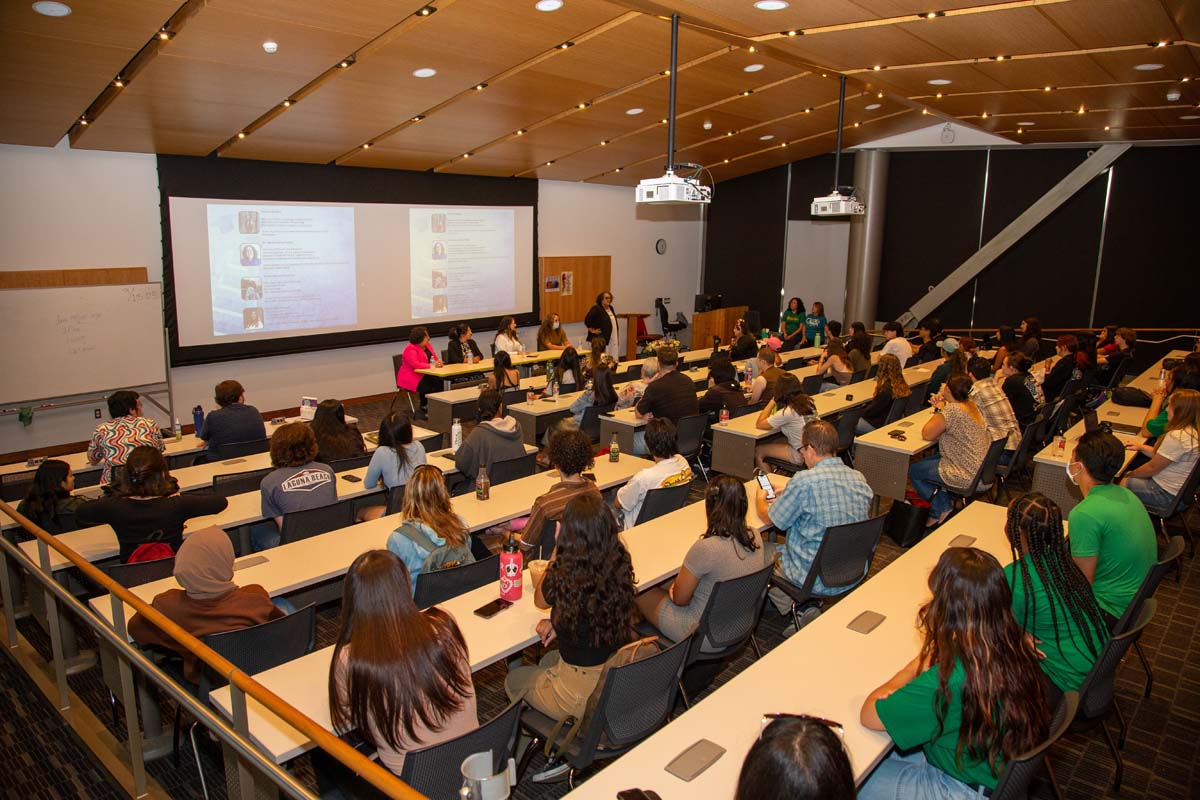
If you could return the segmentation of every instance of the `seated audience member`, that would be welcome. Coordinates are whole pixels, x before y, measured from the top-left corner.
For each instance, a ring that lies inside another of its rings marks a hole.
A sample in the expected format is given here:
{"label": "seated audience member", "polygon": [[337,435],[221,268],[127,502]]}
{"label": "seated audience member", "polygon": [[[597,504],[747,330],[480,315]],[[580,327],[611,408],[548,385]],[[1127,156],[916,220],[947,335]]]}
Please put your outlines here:
{"label": "seated audience member", "polygon": [[787,309],[781,314],[781,332],[783,336],[782,347],[783,351],[790,351],[799,346],[803,339],[803,328],[805,309],[802,299],[795,297],[789,299]]}
{"label": "seated audience member", "polygon": [[366,454],[365,441],[356,424],[348,424],[345,419],[345,410],[343,404],[335,399],[326,399],[319,403],[309,427],[315,437],[318,448],[317,460],[328,463],[359,456]]}
{"label": "seated audience member", "polygon": [[401,773],[406,752],[456,738],[478,727],[476,703],[466,643],[453,617],[438,606],[421,612],[412,601],[412,582],[400,558],[385,550],[373,550],[356,557],[344,581],[341,622],[333,652],[328,691],[332,724],[336,730],[355,730],[375,749],[382,764],[397,775]]}
{"label": "seated audience member", "polygon": [[490,471],[494,463],[519,458],[525,455],[522,429],[516,419],[506,416],[503,399],[499,392],[490,389],[481,392],[478,402],[479,423],[466,438],[455,455],[455,463],[465,479],[468,487],[473,490],[479,469],[484,468]]}
{"label": "seated audience member", "polygon": [[134,449],[140,446],[149,446],[163,452],[164,446],[159,426],[151,419],[144,417],[139,393],[129,390],[113,392],[107,399],[108,410],[112,419],[97,426],[88,448],[86,455],[89,464],[103,464],[101,483],[108,484],[113,481],[113,467],[123,466]]}
{"label": "seated audience member", "polygon": [[1069,334],[1059,335],[1056,341],[1056,354],[1058,359],[1045,375],[1042,384],[1043,393],[1047,402],[1053,402],[1061,396],[1068,383],[1081,380],[1084,370],[1088,367],[1086,354],[1080,352],[1078,337]]}
{"label": "seated audience member", "polygon": [[[660,376],[648,386],[642,398],[635,406],[637,418],[641,420],[652,418],[666,418],[677,425],[682,417],[699,414],[698,400],[695,386],[691,378],[677,371],[679,357],[675,348],[663,347],[658,354]],[[639,430],[634,434],[633,454],[646,455],[645,431]]]}
{"label": "seated audience member", "polygon": [[758,348],[758,342],[752,333],[747,330],[745,319],[737,319],[730,342],[731,346],[730,355],[731,360],[738,361],[754,358]]}
{"label": "seated audience member", "polygon": [[[774,501],[768,501],[761,488],[756,490],[756,509],[760,519],[768,520],[786,534],[786,538],[776,569],[797,586],[803,585],[828,527],[863,521],[867,518],[873,492],[861,473],[845,465],[837,455],[838,435],[833,425],[823,420],[814,420],[804,428],[801,452],[807,469],[795,473]],[[791,602],[776,590],[771,596],[781,613],[785,613]],[[825,591],[819,577],[814,584],[817,591]]]}
{"label": "seated audience member", "polygon": [[990,440],[1006,439],[1005,452],[1001,457],[1001,463],[1007,464],[1020,443],[1021,431],[1011,405],[991,373],[990,363],[987,359],[978,358],[971,360],[968,370],[972,381],[969,397],[979,411],[987,428]]}
{"label": "seated audience member", "polygon": [[211,494],[196,493],[180,495],[177,480],[170,475],[163,455],[155,447],[143,445],[134,448],[128,457],[109,496],[81,505],[76,509],[76,519],[80,527],[107,524],[112,526],[118,538],[121,563],[145,560],[140,550],[144,550],[150,558],[161,556],[148,554],[158,549],[152,546],[166,544],[174,554],[179,551],[185,522],[189,519],[218,513],[228,506],[226,498]]}
{"label": "seated audience member", "polygon": [[934,369],[929,380],[928,395],[936,395],[948,377],[953,374],[966,374],[969,357],[965,351],[961,348],[958,340],[952,337],[946,337],[935,344],[943,354],[945,358]]}
{"label": "seated audience member", "polygon": [[1090,583],[1099,606],[1115,620],[1120,618],[1158,557],[1155,529],[1142,502],[1128,489],[1113,482],[1124,463],[1124,448],[1120,440],[1107,431],[1100,429],[1083,434],[1078,441],[1066,466],[1068,478],[1079,487],[1084,499],[1069,512],[1070,547],[1073,559]]}
{"label": "seated audience member", "polygon": [[867,433],[885,424],[894,400],[911,396],[911,389],[905,379],[900,363],[896,356],[883,352],[879,357],[874,394],[871,401],[865,406],[857,425],[856,432],[860,435]]}
{"label": "seated audience member", "polygon": [[493,361],[493,370],[486,375],[486,384],[488,389],[495,390],[502,393],[520,388],[521,375],[519,371],[513,367],[509,353],[498,349]]}
{"label": "seated audience member", "polygon": [[826,378],[821,387],[822,391],[827,391],[850,384],[854,370],[844,347],[840,339],[831,339],[816,367],[816,374]]}
{"label": "seated audience member", "polygon": [[1200,391],[1200,355],[1190,353],[1183,362],[1168,372],[1164,383],[1153,390],[1151,394],[1151,405],[1144,418],[1140,435],[1147,438],[1161,436],[1165,433],[1168,420],[1168,413],[1165,403],[1170,394],[1179,389],[1188,389]]}
{"label": "seated audience member", "polygon": [[966,353],[968,361],[978,357],[978,344],[975,338],[969,335],[958,337],[959,349]]}
{"label": "seated audience member", "polygon": [[724,474],[715,478],[706,486],[705,497],[707,525],[704,535],[690,547],[676,576],[665,588],[653,587],[639,594],[636,603],[643,616],[670,640],[677,641],[685,637],[699,622],[716,583],[745,576],[764,568],[769,564],[760,534],[747,526],[748,497],[742,480]]}
{"label": "seated audience member", "polygon": [[507,352],[510,357],[517,355],[524,351],[524,346],[518,336],[517,324],[513,316],[505,316],[500,320],[493,344],[496,356],[501,352]]}
{"label": "seated audience member", "polygon": [[698,402],[699,412],[704,413],[720,412],[722,408],[728,409],[731,413],[736,409],[746,405],[747,401],[740,384],[737,380],[735,369],[727,354],[718,352],[712,358],[709,365],[709,387]]}
{"label": "seated audience member", "polygon": [[[391,412],[381,421],[378,437],[378,446],[372,455],[363,484],[364,488],[373,489],[381,485],[387,490],[407,484],[415,469],[427,463],[427,455],[423,444],[414,441],[412,424],[407,415]],[[375,519],[383,515],[385,505],[367,506],[359,512],[359,519],[364,520]]]}
{"label": "seated audience member", "polygon": [[1052,500],[1038,493],[1029,493],[1009,503],[1006,531],[1014,559],[1003,571],[1012,592],[1012,612],[1018,624],[1037,641],[1042,656],[1038,665],[1059,691],[1078,691],[1109,637],[1107,624],[1087,580],[1071,557],[1060,508]]}
{"label": "seated audience member", "polygon": [[386,547],[400,558],[408,571],[414,591],[418,576],[427,571],[434,571],[473,562],[469,531],[452,506],[441,470],[435,466],[426,464],[417,467],[406,487],[398,527],[388,536]]}
{"label": "seated audience member", "polygon": [[576,497],[586,494],[601,496],[594,480],[583,477],[583,473],[594,465],[592,445],[588,436],[578,429],[567,428],[556,431],[549,439],[548,452],[551,467],[558,470],[560,480],[551,486],[548,491],[535,499],[529,516],[520,535],[521,543],[528,548],[536,547],[540,540],[546,521],[560,519],[567,504]]}
{"label": "seated audience member", "polygon": [[570,345],[565,333],[562,329],[558,313],[552,313],[546,317],[541,326],[537,336],[537,347],[539,351],[550,350],[562,350]]}
{"label": "seated audience member", "polygon": [[[818,346],[817,342],[818,336],[825,336],[828,322],[822,302],[818,301],[812,304],[809,313],[805,316],[804,327],[804,343],[808,346]],[[825,344],[824,340],[820,344]]]}
{"label": "seated audience member", "polygon": [[766,473],[773,470],[764,459],[771,457],[786,460],[799,466],[805,462],[801,451],[803,430],[807,424],[815,418],[815,406],[809,396],[803,392],[800,381],[788,372],[779,378],[775,384],[773,397],[758,415],[755,426],[759,430],[779,431],[784,434],[786,442],[770,442],[757,445],[755,449],[755,466]]}
{"label": "seated audience member", "polygon": [[397,371],[396,384],[398,388],[418,394],[421,411],[424,412],[427,406],[427,395],[441,390],[441,381],[433,375],[418,374],[417,370],[428,369],[441,366],[441,362],[431,346],[427,327],[417,326],[410,331],[410,342],[401,355],[401,365]]}
{"label": "seated audience member", "polygon": [[1004,365],[996,375],[1018,421],[1023,429],[1033,421],[1045,401],[1041,388],[1031,374],[1032,361],[1021,352],[1009,354]]}
{"label": "seated audience member", "polygon": [[597,366],[604,365],[614,369],[618,362],[606,352],[607,340],[600,336],[593,336],[590,340],[590,353],[582,360],[581,367],[582,375],[584,382],[592,379],[593,372]]}
{"label": "seated audience member", "polygon": [[937,317],[927,317],[918,323],[918,332],[921,342],[920,346],[916,353],[919,363],[926,363],[938,360],[942,355],[942,351],[938,346],[938,342],[944,337],[942,325]]}
{"label": "seated audience member", "polygon": [[654,357],[650,357],[642,361],[639,379],[624,384],[618,393],[617,409],[633,407],[640,401],[650,383],[657,379],[660,369],[658,359]]}
{"label": "seated audience member", "polygon": [[75,517],[77,510],[88,501],[86,497],[72,495],[75,483],[73,471],[66,461],[55,459],[47,459],[38,466],[26,495],[17,506],[17,511],[52,535],[75,530],[78,526]]}
{"label": "seated audience member", "polygon": [[617,394],[613,384],[612,370],[606,364],[601,364],[594,369],[590,384],[591,388],[586,389],[575,398],[570,407],[574,427],[579,428],[587,409],[592,406],[600,406],[601,408],[614,407],[617,400]]}
{"label": "seated audience member", "polygon": [[1115,324],[1110,324],[1105,326],[1098,331],[1097,351],[1099,355],[1106,357],[1118,348],[1115,340],[1115,333],[1118,326]]}
{"label": "seated audience member", "polygon": [[[539,621],[535,627],[543,645],[557,639],[559,648],[547,652],[536,666],[523,666],[510,670],[504,684],[510,701],[523,697],[534,709],[555,719],[582,718],[589,697],[597,685],[606,659],[632,639],[631,619],[634,608],[634,577],[630,555],[619,537],[616,520],[601,498],[588,492],[573,499],[565,506],[555,548],[540,583],[534,588],[537,608],[550,609],[550,618]],[[565,765],[552,765],[534,780],[565,771]]]}
{"label": "seated audience member", "polygon": [[994,556],[974,548],[947,548],[928,579],[933,598],[919,611],[919,622],[923,643],[917,656],[888,681],[868,695],[860,714],[863,726],[888,733],[898,748],[874,770],[859,791],[858,800],[957,798],[985,797],[995,788],[1006,761],[1035,747],[1047,737],[1051,715],[1044,694],[1035,645],[1012,615],[1012,593]]}
{"label": "seated audience member", "polygon": [[[256,584],[240,586],[234,581],[234,550],[228,534],[216,526],[194,532],[182,544],[176,556],[173,573],[181,588],[167,590],[155,596],[151,604],[153,608],[197,638],[210,634],[230,631],[258,625],[283,616],[284,612],[274,604],[264,587]],[[138,613],[129,620],[128,633],[142,647],[155,646],[178,653],[183,659],[184,677],[193,683],[200,683],[201,663],[191,652]]]}
{"label": "seated audience member", "polygon": [[578,379],[582,372],[578,355],[574,347],[568,344],[563,348],[557,362],[548,377],[546,388],[542,395],[552,397],[567,392],[575,391],[578,385]]}
{"label": "seated audience member", "polygon": [[221,448],[228,444],[265,439],[267,434],[262,416],[258,409],[245,403],[244,389],[238,381],[228,380],[217,384],[214,390],[214,399],[219,407],[208,413],[196,436],[207,443],[207,456],[209,461],[222,461]]}
{"label": "seated audience member", "polygon": [[1164,433],[1155,445],[1129,443],[1125,449],[1134,449],[1151,460],[1124,475],[1121,483],[1138,497],[1147,508],[1164,512],[1182,490],[1195,466],[1200,448],[1200,392],[1188,389],[1180,389],[1171,393],[1167,404],[1168,418]]}
{"label": "seated audience member", "polygon": [[757,359],[757,375],[750,383],[751,394],[749,400],[749,404],[756,404],[773,396],[775,384],[782,375],[787,374],[785,370],[776,365],[776,354],[768,347],[763,347],[758,350]]}
{"label": "seated audience member", "polygon": [[268,526],[256,527],[252,530],[252,544],[255,552],[279,545],[279,531],[286,513],[311,509],[333,504],[338,500],[334,473],[330,467],[317,461],[317,441],[308,425],[300,421],[281,426],[271,438],[270,454],[272,465],[275,469],[264,477],[260,486],[262,516],[275,521],[275,531]]}
{"label": "seated audience member", "polygon": [[837,320],[829,320],[826,324],[824,332],[824,341],[827,342],[836,339],[841,339],[842,331],[842,323]]}
{"label": "seated audience member", "polygon": [[981,413],[970,396],[973,381],[966,375],[956,375],[949,379],[938,394],[929,399],[935,410],[921,431],[924,441],[938,442],[941,454],[916,461],[909,467],[909,476],[914,488],[921,497],[931,503],[929,526],[938,524],[948,517],[953,507],[953,496],[944,488],[967,489],[984,461],[992,440]]}
{"label": "seated audience member", "polygon": [[993,372],[999,372],[1005,365],[1009,356],[1021,351],[1017,341],[1016,331],[1012,326],[1000,325],[997,331],[997,348],[993,360]]}
{"label": "seated audience member", "polygon": [[1030,316],[1023,319],[1018,329],[1020,337],[1020,349],[1032,362],[1038,359],[1042,334],[1040,320],[1035,316]]}
{"label": "seated audience member", "polygon": [[863,323],[855,322],[851,324],[852,332],[850,339],[846,344],[847,353],[855,373],[869,371],[871,365],[872,339],[866,332]]}
{"label": "seated audience member", "polygon": [[469,324],[464,323],[451,327],[448,333],[447,364],[476,363],[482,361],[483,357],[477,344],[472,337],[472,330]]}
{"label": "seated audience member", "polygon": [[895,356],[898,360],[902,369],[907,366],[907,362],[914,354],[912,346],[904,336],[903,326],[898,322],[887,322],[883,327],[885,342],[881,350],[881,354],[889,354]]}
{"label": "seated audience member", "polygon": [[856,796],[854,774],[841,738],[841,724],[805,715],[783,713],[768,722],[769,715],[764,716],[763,722],[767,723],[750,749],[741,768],[734,800],[853,800]]}
{"label": "seated audience member", "polygon": [[1119,327],[1114,336],[1114,341],[1117,346],[1106,358],[1103,368],[1098,371],[1096,381],[1102,385],[1108,385],[1119,370],[1128,369],[1124,365],[1133,357],[1137,336],[1136,331],[1127,327]]}
{"label": "seated audience member", "polygon": [[650,490],[691,483],[693,475],[687,460],[678,453],[676,426],[666,418],[655,418],[645,426],[645,444],[654,463],[638,472],[617,491],[615,506],[617,510],[623,512],[625,530],[635,525],[646,495]]}

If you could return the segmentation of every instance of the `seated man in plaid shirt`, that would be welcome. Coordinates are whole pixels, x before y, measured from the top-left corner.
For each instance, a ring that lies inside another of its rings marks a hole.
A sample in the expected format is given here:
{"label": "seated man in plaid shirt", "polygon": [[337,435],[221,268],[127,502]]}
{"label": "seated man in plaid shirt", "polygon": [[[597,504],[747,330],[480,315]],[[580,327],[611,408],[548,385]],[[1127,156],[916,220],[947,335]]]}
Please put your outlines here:
{"label": "seated man in plaid shirt", "polygon": [[990,361],[982,358],[976,358],[969,361],[968,372],[973,381],[969,396],[975,403],[983,418],[993,442],[1002,438],[1006,439],[1005,451],[1001,455],[999,463],[1006,465],[1010,463],[1021,440],[1021,431],[1011,404],[1000,386],[992,375]]}

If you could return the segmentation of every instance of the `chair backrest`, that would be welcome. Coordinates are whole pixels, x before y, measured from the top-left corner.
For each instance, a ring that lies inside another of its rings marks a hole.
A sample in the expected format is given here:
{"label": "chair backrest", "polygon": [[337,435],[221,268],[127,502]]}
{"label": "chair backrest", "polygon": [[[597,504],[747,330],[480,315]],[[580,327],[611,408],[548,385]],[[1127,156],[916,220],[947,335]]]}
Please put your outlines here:
{"label": "chair backrest", "polygon": [[981,487],[985,488],[993,485],[996,479],[996,469],[1007,442],[1007,437],[1003,437],[991,443],[980,466],[975,475],[970,486],[964,496],[972,497],[980,491]]}
{"label": "chair backrest", "polygon": [[823,380],[823,376],[819,375],[811,375],[802,379],[802,389],[803,393],[812,396],[820,393]]}
{"label": "chair backrest", "polygon": [[527,401],[527,391],[519,388],[513,389],[504,390],[502,397],[504,404],[506,407]]}
{"label": "chair backrest", "polygon": [[751,404],[747,403],[732,410],[730,415],[731,419],[751,414],[756,414],[762,411],[763,403]]}
{"label": "chair backrest", "polygon": [[855,438],[857,425],[862,415],[864,409],[862,405],[845,410],[838,420],[837,429],[839,439],[838,448],[839,452],[847,450],[852,446]]}
{"label": "chair backrest", "polygon": [[865,380],[867,377],[868,369],[864,369],[862,370],[858,370],[853,373],[851,379],[850,383],[856,383]]}
{"label": "chair backrest", "polygon": [[268,452],[270,448],[270,438],[259,439],[228,443],[221,446],[219,450],[219,460],[223,461],[255,454]]}
{"label": "chair backrest", "polygon": [[548,559],[554,548],[556,541],[556,534],[559,520],[547,518],[544,522],[542,530],[539,535],[538,541],[531,553],[531,559]]}
{"label": "chair backrest", "polygon": [[441,349],[440,353],[443,364],[449,364],[449,349]]}
{"label": "chair backrest", "polygon": [[909,398],[907,397],[898,397],[893,400],[884,424],[891,424],[899,420],[905,415],[905,411]]}
{"label": "chair backrest", "polygon": [[746,642],[756,627],[764,607],[764,601],[774,567],[772,563],[750,574],[737,578],[715,583],[693,635],[690,650],[684,666],[695,661],[702,652],[721,652],[738,648]]}
{"label": "chair backrest", "polygon": [[[285,616],[253,626],[202,636],[201,641],[247,674],[253,675],[299,658],[312,650],[315,640],[316,604],[310,604]],[[200,686],[201,697],[206,700],[208,692],[225,684],[226,680],[205,668]]]}
{"label": "chair backrest", "polygon": [[1117,387],[1127,372],[1132,361],[1132,356],[1121,360],[1120,362],[1112,372],[1109,378],[1106,388],[1112,389]]}
{"label": "chair backrest", "polygon": [[125,588],[130,588],[172,576],[175,562],[175,556],[148,561],[107,565],[100,567],[109,577]]}
{"label": "chair backrest", "polygon": [[839,594],[862,581],[868,572],[887,521],[887,514],[883,514],[863,521],[830,527],[826,529],[803,586],[805,592],[811,594],[816,578],[820,578],[827,594]]}
{"label": "chair backrest", "polygon": [[386,499],[385,515],[389,515],[399,513],[402,508],[405,492],[406,484],[402,484],[388,489],[386,494],[387,500]]}
{"label": "chair backrest", "polygon": [[212,493],[227,498],[242,494],[259,490],[262,478],[272,471],[272,467],[255,470],[224,474],[217,474],[213,476],[211,489]]}
{"label": "chair backrest", "polygon": [[398,374],[403,362],[403,358],[402,354],[394,354],[392,357],[392,362],[393,366],[392,371],[394,377],[398,377]]}
{"label": "chair backrest", "polygon": [[786,360],[782,363],[781,368],[785,371],[790,371],[803,366],[808,359],[804,357],[799,356],[793,357]]}
{"label": "chair backrest", "polygon": [[911,416],[924,408],[928,397],[929,389],[929,383],[927,381],[911,387],[911,392],[907,400],[904,411],[904,416]]}
{"label": "chair backrest", "polygon": [[1127,651],[1134,645],[1152,619],[1156,610],[1156,599],[1148,598],[1144,603],[1133,624],[1124,633],[1113,635],[1105,645],[1079,689],[1080,699],[1079,715],[1086,720],[1102,719],[1108,714],[1114,702],[1115,694],[1114,686],[1116,670]]}
{"label": "chair backrest", "polygon": [[0,500],[11,503],[17,502],[25,498],[33,481],[36,470],[29,470],[19,472],[0,474]]}
{"label": "chair backrest", "polygon": [[491,557],[449,568],[418,573],[414,594],[414,601],[419,608],[427,608],[441,603],[466,592],[499,580],[499,558],[497,554]]}
{"label": "chair backrest", "polygon": [[1000,775],[997,785],[990,795],[992,800],[1025,800],[1029,795],[1029,786],[1040,771],[1049,749],[1065,733],[1075,716],[1079,703],[1079,693],[1071,691],[1064,693],[1059,702],[1053,717],[1047,737],[1031,750],[1009,759]]}
{"label": "chair backrest", "polygon": [[512,703],[492,720],[465,734],[438,744],[407,752],[400,777],[407,784],[429,798],[449,798],[458,797],[463,780],[460,768],[466,758],[476,753],[490,751],[492,758],[492,775],[504,770],[509,759],[513,756],[523,701],[519,699]]}
{"label": "chair backrest", "polygon": [[359,468],[368,466],[372,458],[373,453],[364,453],[366,454],[343,459],[331,460],[327,462],[328,466],[336,473],[344,472]]}
{"label": "chair backrest", "polygon": [[660,300],[656,304],[656,309],[661,328],[664,334],[668,332],[669,318],[668,311],[665,306]]}
{"label": "chair backrest", "polygon": [[1063,432],[1069,425],[1070,416],[1080,402],[1080,392],[1065,392],[1051,414],[1044,437],[1048,438]]}
{"label": "chair backrest", "polygon": [[[878,363],[872,363],[872,364],[867,371],[866,375],[866,379],[872,379],[876,377],[878,370]],[[881,344],[879,347],[873,349],[879,349],[883,346]]]}
{"label": "chair backrest", "polygon": [[493,486],[528,476],[533,475],[536,469],[536,453],[530,453],[516,458],[494,462],[488,469],[488,475],[490,482]]}
{"label": "chair backrest", "polygon": [[1016,450],[1008,466],[1009,474],[1022,470],[1028,462],[1032,454],[1040,442],[1050,415],[1046,407],[1044,407],[1022,433]]}
{"label": "chair backrest", "polygon": [[586,408],[580,424],[580,429],[589,436],[593,443],[598,443],[600,439],[600,414],[613,410],[615,403],[602,406],[593,405]]}
{"label": "chair backrest", "polygon": [[1172,517],[1195,496],[1200,488],[1200,457],[1194,463],[1191,471],[1183,486],[1163,512],[1162,517],[1167,520]]}
{"label": "chair backrest", "polygon": [[354,498],[349,498],[329,505],[307,510],[284,513],[280,541],[280,545],[291,543],[352,525],[355,521]]}
{"label": "chair backrest", "polygon": [[1165,553],[1150,569],[1121,617],[1113,626],[1112,633],[1119,634],[1126,631],[1141,612],[1141,606],[1149,599],[1153,597],[1159,585],[1166,574],[1182,556],[1185,546],[1183,537],[1176,535],[1169,540]]}
{"label": "chair backrest", "polygon": [[682,508],[686,502],[691,485],[686,483],[681,485],[651,489],[646,493],[635,524],[642,524]]}
{"label": "chair backrest", "polygon": [[677,422],[677,446],[680,454],[690,461],[699,454],[703,441],[704,435],[710,423],[709,414],[698,414],[681,417]]}
{"label": "chair backrest", "polygon": [[921,362],[919,355],[915,352],[911,356],[907,358],[902,366],[906,369],[910,367],[916,366],[920,364]]}
{"label": "chair backrest", "polygon": [[490,346],[491,357],[494,358],[496,353],[496,346],[494,340],[493,341],[489,346]]}

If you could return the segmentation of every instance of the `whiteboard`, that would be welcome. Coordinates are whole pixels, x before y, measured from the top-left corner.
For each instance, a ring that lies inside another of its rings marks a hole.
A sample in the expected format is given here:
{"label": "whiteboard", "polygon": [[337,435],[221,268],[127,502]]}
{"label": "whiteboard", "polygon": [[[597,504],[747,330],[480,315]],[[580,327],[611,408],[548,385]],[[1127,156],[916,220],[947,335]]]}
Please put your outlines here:
{"label": "whiteboard", "polygon": [[166,382],[161,285],[157,283],[0,290],[0,318],[7,341],[0,349],[0,399],[5,405]]}

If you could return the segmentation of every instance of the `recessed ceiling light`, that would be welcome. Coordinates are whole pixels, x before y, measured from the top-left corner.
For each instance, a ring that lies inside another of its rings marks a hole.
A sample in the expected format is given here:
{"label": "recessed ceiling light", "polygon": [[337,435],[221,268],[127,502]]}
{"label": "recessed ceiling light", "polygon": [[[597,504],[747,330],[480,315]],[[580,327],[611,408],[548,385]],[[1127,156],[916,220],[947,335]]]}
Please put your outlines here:
{"label": "recessed ceiling light", "polygon": [[238,132],[237,137],[239,139],[245,139],[247,134],[243,131],[242,132]]}
{"label": "recessed ceiling light", "polygon": [[525,135],[526,131],[527,130],[523,129],[520,129],[515,132],[517,136]]}
{"label": "recessed ceiling light", "polygon": [[702,123],[702,128],[707,131],[713,129],[713,124],[711,121],[707,120]]}
{"label": "recessed ceiling light", "polygon": [[750,64],[744,67],[743,70],[745,72],[751,73],[760,71],[765,68],[763,64],[756,63],[754,64]]}
{"label": "recessed ceiling light", "polygon": [[365,150],[369,149],[372,145],[369,143],[365,143],[362,145],[362,149]]}
{"label": "recessed ceiling light", "polygon": [[1036,125],[1036,122],[1030,121],[1021,121],[1016,124],[1019,126],[1032,126]]}
{"label": "recessed ceiling light", "polygon": [[1188,114],[1190,115],[1184,115],[1180,116],[1180,120],[1195,120],[1200,119],[1200,115],[1196,115]]}
{"label": "recessed ceiling light", "polygon": [[412,118],[412,122],[416,123],[421,121],[425,119],[425,115],[417,115]]}
{"label": "recessed ceiling light", "polygon": [[427,5],[418,10],[417,15],[419,16],[426,17],[431,15],[437,11],[436,7],[432,5]]}
{"label": "recessed ceiling light", "polygon": [[543,12],[552,12],[561,9],[564,5],[563,0],[539,0],[535,4],[536,10]]}
{"label": "recessed ceiling light", "polygon": [[873,103],[866,106],[865,107],[866,110],[875,110],[880,108],[881,104],[877,103]]}
{"label": "recessed ceiling light", "polygon": [[758,0],[754,4],[755,8],[764,11],[778,11],[788,8],[789,3],[784,0]]}
{"label": "recessed ceiling light", "polygon": [[477,91],[481,91],[487,88],[488,84],[486,83],[478,83],[473,88]]}
{"label": "recessed ceiling light", "polygon": [[874,71],[880,71],[886,68],[886,66],[884,65],[876,65],[872,67],[873,72]]}
{"label": "recessed ceiling light", "polygon": [[64,17],[72,13],[72,9],[64,3],[58,2],[51,0],[40,0],[32,4],[32,9],[37,13],[45,16],[54,17]]}
{"label": "recessed ceiling light", "polygon": [[940,92],[936,93],[936,99],[941,99],[944,97],[944,93]]}
{"label": "recessed ceiling light", "polygon": [[1145,63],[1141,64],[1135,65],[1134,69],[1138,71],[1154,71],[1163,68],[1164,65],[1159,63]]}
{"label": "recessed ceiling light", "polygon": [[759,137],[759,141],[768,141],[773,139],[776,137],[772,134],[766,134]]}
{"label": "recessed ceiling light", "polygon": [[278,43],[272,40],[267,40],[262,43],[262,49],[268,54],[272,54],[276,53],[278,49]]}
{"label": "recessed ceiling light", "polygon": [[1104,128],[1105,131],[1109,131],[1111,130],[1111,126],[1107,126],[1107,124]]}
{"label": "recessed ceiling light", "polygon": [[413,71],[413,76],[419,78],[427,78],[435,76],[437,73],[436,69],[429,67],[422,67],[424,68],[419,68]]}
{"label": "recessed ceiling light", "polygon": [[635,108],[630,108],[626,110],[626,114],[631,116],[636,115],[643,113],[644,109],[639,107],[633,107]]}
{"label": "recessed ceiling light", "polygon": [[951,84],[952,82],[950,79],[938,78],[927,80],[928,85],[942,86]]}

